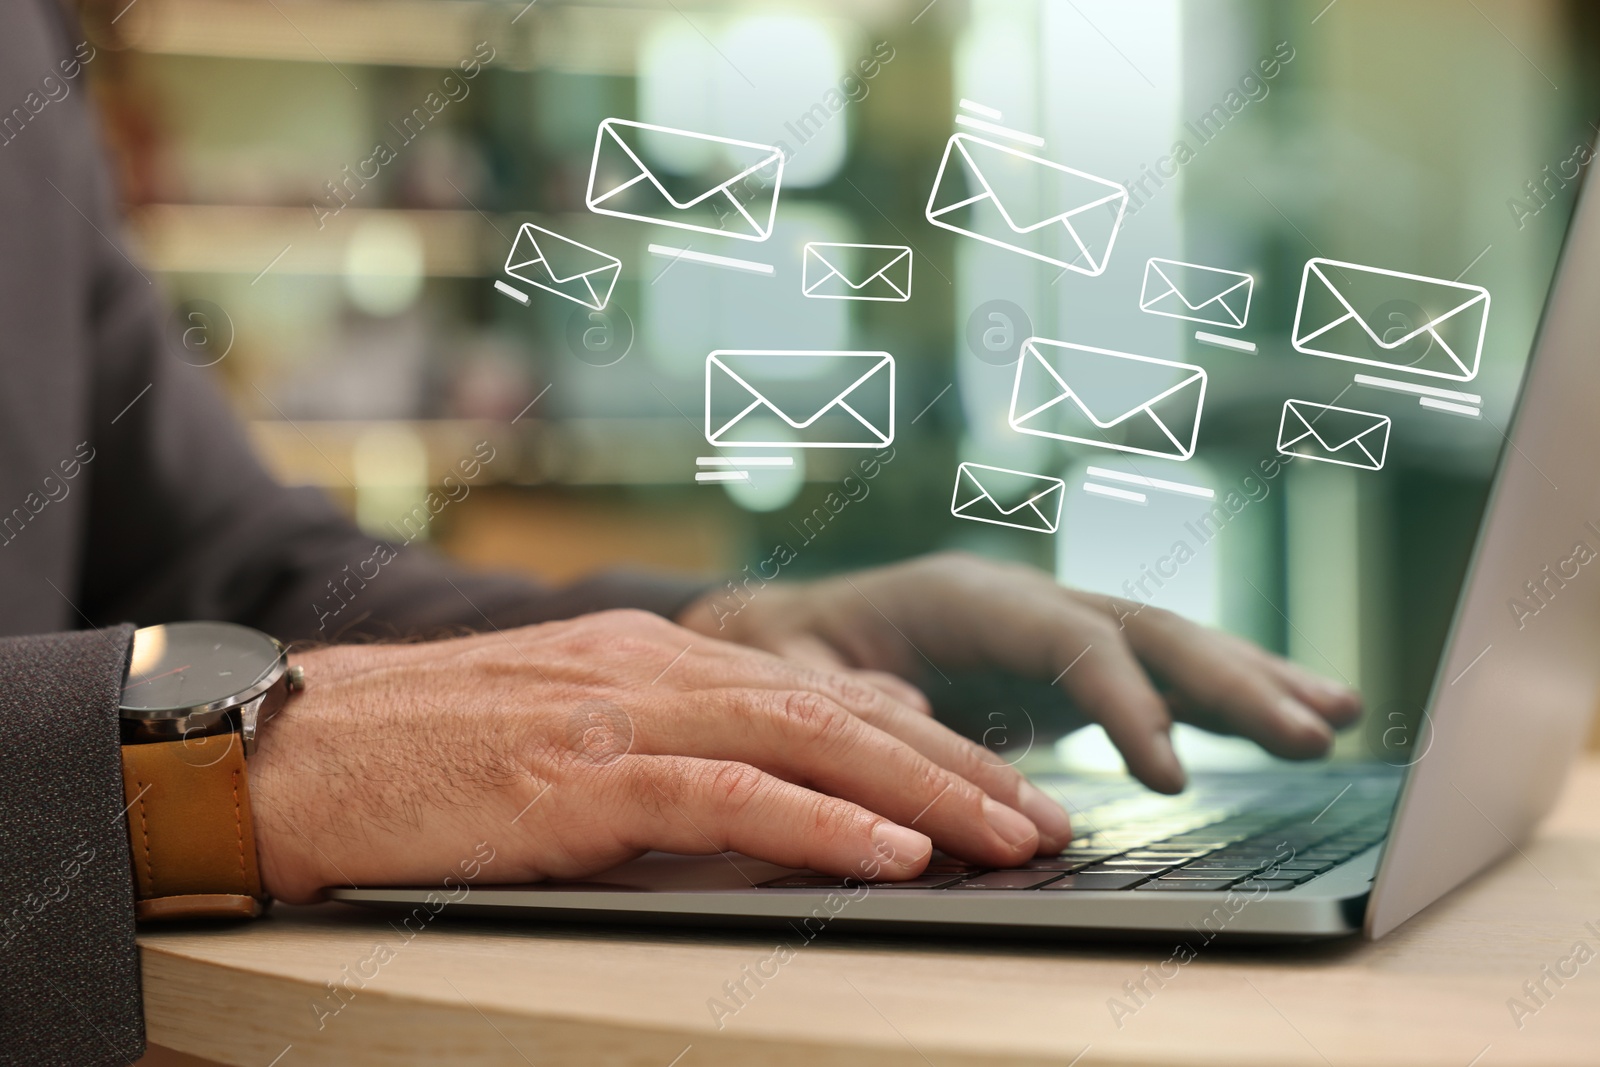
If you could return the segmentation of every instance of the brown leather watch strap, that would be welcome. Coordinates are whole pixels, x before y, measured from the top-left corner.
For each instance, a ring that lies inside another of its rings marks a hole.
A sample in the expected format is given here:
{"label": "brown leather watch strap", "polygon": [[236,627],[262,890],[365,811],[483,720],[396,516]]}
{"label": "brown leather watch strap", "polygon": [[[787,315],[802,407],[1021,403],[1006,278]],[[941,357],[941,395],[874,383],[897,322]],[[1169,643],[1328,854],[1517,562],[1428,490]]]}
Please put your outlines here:
{"label": "brown leather watch strap", "polygon": [[128,825],[136,889],[136,918],[143,920],[170,918],[223,917],[251,918],[261,913],[268,899],[262,892],[249,806],[248,776],[241,737],[235,732],[175,741],[123,745],[121,749]]}

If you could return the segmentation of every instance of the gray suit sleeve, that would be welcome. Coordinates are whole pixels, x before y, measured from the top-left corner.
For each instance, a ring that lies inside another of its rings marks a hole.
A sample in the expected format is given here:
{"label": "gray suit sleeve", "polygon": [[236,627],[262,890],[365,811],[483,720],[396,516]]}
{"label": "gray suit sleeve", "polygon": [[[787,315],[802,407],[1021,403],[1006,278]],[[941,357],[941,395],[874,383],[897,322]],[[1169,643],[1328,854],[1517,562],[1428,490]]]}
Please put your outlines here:
{"label": "gray suit sleeve", "polygon": [[144,1036],[128,842],[123,813],[117,710],[132,626],[94,631],[0,639],[0,788],[0,968],[4,969],[5,1004],[0,1010],[0,1065],[126,1065],[144,1053]]}

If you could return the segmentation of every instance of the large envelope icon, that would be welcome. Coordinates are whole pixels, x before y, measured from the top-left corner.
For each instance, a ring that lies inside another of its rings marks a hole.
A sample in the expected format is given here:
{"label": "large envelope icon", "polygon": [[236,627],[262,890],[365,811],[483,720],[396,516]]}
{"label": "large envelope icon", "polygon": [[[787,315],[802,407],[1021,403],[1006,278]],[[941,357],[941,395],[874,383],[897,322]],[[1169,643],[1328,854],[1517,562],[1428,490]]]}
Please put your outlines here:
{"label": "large envelope icon", "polygon": [[1009,416],[1010,427],[1022,433],[1156,457],[1185,460],[1194,455],[1207,383],[1206,371],[1198,366],[1031,336],[1024,344],[1017,366]]}
{"label": "large envelope icon", "polygon": [[590,211],[692,231],[762,242],[771,236],[785,157],[778,147],[607,117],[598,128],[586,199]]}
{"label": "large envelope icon", "polygon": [[1294,348],[1301,352],[1432,377],[1467,381],[1477,376],[1486,330],[1491,298],[1488,290],[1468,284],[1318,258],[1306,262],[1292,337]]}
{"label": "large envelope icon", "polygon": [[952,516],[1035,532],[1056,533],[1067,486],[1062,479],[966,462],[959,465],[951,508]]}
{"label": "large envelope icon", "polygon": [[1381,470],[1385,461],[1392,421],[1385,415],[1291,399],[1285,402],[1281,418],[1277,449],[1283,454],[1362,469]]}
{"label": "large envelope icon", "polygon": [[1097,277],[1105,270],[1128,203],[1128,192],[1122,185],[1015,149],[960,132],[949,139],[925,213],[929,223],[1079,273]]}
{"label": "large envelope icon", "polygon": [[1147,263],[1139,308],[1148,313],[1236,329],[1246,325],[1253,289],[1253,277],[1245,273],[1152,257]]}
{"label": "large envelope icon", "polygon": [[811,242],[804,246],[802,292],[807,298],[903,302],[909,300],[911,292],[913,253],[911,248],[903,246]]}
{"label": "large envelope icon", "polygon": [[796,448],[880,448],[892,443],[894,435],[895,363],[887,352],[725,351],[712,352],[706,362],[705,436],[713,446]]}
{"label": "large envelope icon", "polygon": [[520,228],[505,265],[507,274],[533,286],[595,310],[604,310],[620,272],[621,264],[616,258],[530,223],[524,223]]}

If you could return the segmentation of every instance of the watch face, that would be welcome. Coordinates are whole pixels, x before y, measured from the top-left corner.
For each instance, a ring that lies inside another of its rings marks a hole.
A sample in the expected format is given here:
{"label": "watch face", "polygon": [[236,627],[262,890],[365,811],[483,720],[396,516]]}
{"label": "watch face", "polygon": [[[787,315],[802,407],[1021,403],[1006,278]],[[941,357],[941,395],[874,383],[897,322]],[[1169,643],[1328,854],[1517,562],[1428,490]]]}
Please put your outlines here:
{"label": "watch face", "polygon": [[131,663],[121,700],[124,712],[153,712],[188,709],[227,701],[260,686],[282,667],[283,647],[267,635],[240,625],[217,622],[186,622],[140,628],[135,634]]}

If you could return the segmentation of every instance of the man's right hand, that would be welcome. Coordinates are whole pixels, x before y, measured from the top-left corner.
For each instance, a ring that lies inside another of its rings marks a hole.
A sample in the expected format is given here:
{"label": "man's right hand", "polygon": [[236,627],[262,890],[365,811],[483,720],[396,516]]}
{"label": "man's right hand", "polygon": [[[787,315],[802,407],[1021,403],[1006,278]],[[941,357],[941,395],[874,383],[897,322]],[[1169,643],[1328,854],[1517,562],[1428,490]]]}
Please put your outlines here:
{"label": "man's right hand", "polygon": [[485,839],[495,847],[494,881],[582,877],[654,849],[690,855],[735,851],[791,867],[896,880],[920,873],[933,847],[975,863],[1004,867],[1065,846],[1073,835],[1066,813],[992,753],[935,722],[894,687],[849,671],[817,668],[700,635],[642,611],[610,611],[567,621],[425,644],[329,647],[297,656],[309,683],[264,729],[250,766],[258,848],[266,891],[289,903],[311,902],[329,885],[440,884]]}

